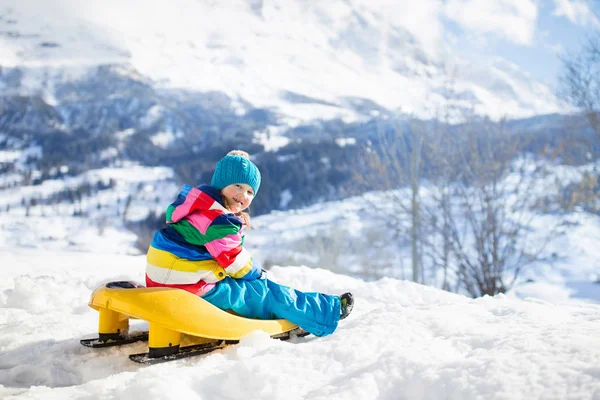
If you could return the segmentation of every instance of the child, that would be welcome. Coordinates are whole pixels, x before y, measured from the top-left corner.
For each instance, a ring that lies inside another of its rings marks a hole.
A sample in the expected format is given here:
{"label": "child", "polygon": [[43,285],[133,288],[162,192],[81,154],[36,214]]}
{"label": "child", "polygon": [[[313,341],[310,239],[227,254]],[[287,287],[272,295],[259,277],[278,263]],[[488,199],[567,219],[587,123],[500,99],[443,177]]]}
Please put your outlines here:
{"label": "child", "polygon": [[249,227],[249,217],[242,211],[249,207],[260,187],[261,177],[259,170],[245,151],[233,150],[217,163],[210,185],[195,187],[184,185],[174,203],[169,206],[166,213],[167,227],[155,233],[147,255],[146,280],[147,287],[174,287],[186,290],[199,296],[223,310],[232,310],[243,317],[263,319],[286,319],[318,337],[334,333],[339,320],[348,316],[353,306],[353,296],[349,293],[337,296],[311,292],[301,292],[266,279],[265,274],[243,246],[245,232]]}

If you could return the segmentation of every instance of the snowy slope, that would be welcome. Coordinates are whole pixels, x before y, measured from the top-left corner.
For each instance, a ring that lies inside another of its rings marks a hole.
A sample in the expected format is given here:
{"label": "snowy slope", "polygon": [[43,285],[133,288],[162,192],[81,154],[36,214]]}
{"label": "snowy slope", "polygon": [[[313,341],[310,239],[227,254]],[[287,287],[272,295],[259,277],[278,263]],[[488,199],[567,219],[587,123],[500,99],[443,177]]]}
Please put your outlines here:
{"label": "snowy slope", "polygon": [[355,107],[355,99],[367,99],[385,108],[430,117],[443,103],[451,85],[459,107],[475,107],[476,112],[498,118],[505,115],[519,117],[563,111],[551,90],[504,60],[485,65],[473,64],[459,58],[444,41],[438,42],[439,26],[430,26],[430,38],[423,36],[419,15],[414,14],[409,1],[394,2],[354,0],[350,1],[306,2],[294,0],[255,1],[239,0],[225,2],[181,0],[172,1],[110,0],[101,2],[66,0],[4,0],[0,5],[0,60],[2,67],[26,67],[27,87],[20,90],[43,90],[47,99],[52,99],[52,82],[57,79],[71,79],[84,73],[86,67],[107,63],[128,64],[161,87],[172,87],[203,91],[221,91],[238,100],[240,114],[246,109],[244,102],[278,111],[283,117],[282,122],[293,125],[306,120],[339,117],[351,122],[359,117]]}
{"label": "snowy slope", "polygon": [[[411,257],[409,245],[392,237],[392,233],[385,228],[390,215],[374,212],[370,207],[382,198],[382,193],[370,193],[364,196],[352,198],[343,201],[324,203],[291,212],[276,212],[255,218],[247,245],[258,258],[268,264],[288,264],[318,267],[371,280],[384,276],[411,280]],[[546,245],[540,261],[530,264],[523,268],[512,292],[521,299],[532,296],[548,301],[587,301],[600,303],[600,252],[595,244],[600,240],[600,217],[583,211],[576,211],[565,217],[564,221],[567,226]],[[555,226],[560,216],[544,215],[532,220],[528,245],[535,250],[539,240],[545,240],[549,227]],[[433,286],[438,284],[429,276],[427,284]],[[411,199],[408,190],[404,198]]]}
{"label": "snowy slope", "polygon": [[[120,167],[92,170],[78,176],[48,180],[41,184],[4,189],[0,204],[0,254],[17,249],[31,249],[91,253],[142,254],[135,246],[136,235],[127,229],[127,224],[145,219],[150,213],[160,216],[179,189],[170,168],[127,165]],[[382,207],[382,199],[410,199],[409,189],[401,189],[397,193],[373,192],[343,200],[320,203],[302,209],[273,212],[253,218],[246,246],[263,265],[302,265],[321,268],[370,280],[385,276],[400,279],[411,279],[411,254],[407,242],[393,238],[389,227],[389,214]],[[600,239],[600,217],[582,210],[576,210],[566,216],[551,214],[536,216],[531,222],[528,241],[531,251],[537,250],[547,231],[561,221],[565,222],[559,233],[544,247],[543,260],[524,267],[513,291],[521,298],[534,296],[550,302],[568,300],[600,302],[600,252],[596,245]],[[537,196],[553,193],[557,180],[564,186],[581,180],[583,175],[598,169],[598,162],[594,162],[578,167],[548,165],[548,176],[536,183]],[[79,201],[47,205],[39,204],[27,208],[22,205],[22,198],[45,199],[87,181],[92,187],[114,180],[118,183],[112,188],[93,193]],[[436,282],[429,277],[427,284],[435,286]]]}
{"label": "snowy slope", "polygon": [[[98,314],[85,305],[91,291],[103,282],[118,279],[143,279],[144,257],[29,250],[2,252],[2,279],[0,283],[0,397],[4,399],[261,399],[529,399],[596,399],[600,397],[600,305],[549,303],[534,299],[519,300],[506,296],[488,297],[475,300],[400,280],[388,279],[368,283],[322,270],[297,267],[275,268],[269,273],[272,279],[303,289],[337,293],[350,289],[356,296],[355,310],[333,335],[324,338],[308,337],[289,342],[274,341],[258,331],[248,336],[240,344],[206,356],[146,367],[128,362],[127,354],[144,351],[144,344],[135,344],[116,349],[93,350],[79,345],[78,338],[94,336]],[[144,329],[144,323],[133,323],[133,329]]]}

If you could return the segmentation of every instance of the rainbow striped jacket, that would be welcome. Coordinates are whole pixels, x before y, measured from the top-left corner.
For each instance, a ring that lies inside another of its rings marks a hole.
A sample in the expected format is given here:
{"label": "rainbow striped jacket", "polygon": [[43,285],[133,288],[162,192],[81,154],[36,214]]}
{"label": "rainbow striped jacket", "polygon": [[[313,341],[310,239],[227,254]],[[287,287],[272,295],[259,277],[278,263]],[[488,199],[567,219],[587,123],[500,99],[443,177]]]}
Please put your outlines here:
{"label": "rainbow striped jacket", "polygon": [[243,247],[245,226],[241,220],[223,206],[220,191],[208,185],[193,186],[183,185],[176,200],[167,208],[166,215],[167,227],[156,232],[147,253],[146,282],[148,287],[164,286],[181,288],[198,295],[203,295],[215,286],[217,282],[228,276],[238,279],[252,280],[260,277],[261,269],[253,260],[249,252]]}

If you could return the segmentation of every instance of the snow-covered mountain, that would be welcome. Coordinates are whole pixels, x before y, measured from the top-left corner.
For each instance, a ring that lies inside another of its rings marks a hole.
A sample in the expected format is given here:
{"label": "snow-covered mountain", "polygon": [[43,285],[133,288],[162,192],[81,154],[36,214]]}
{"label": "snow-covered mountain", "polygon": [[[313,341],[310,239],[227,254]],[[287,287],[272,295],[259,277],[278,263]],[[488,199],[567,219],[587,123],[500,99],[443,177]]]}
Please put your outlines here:
{"label": "snow-covered mountain", "polygon": [[[426,43],[416,35],[408,4],[382,1],[338,0],[323,2],[307,2],[292,0],[272,0],[199,1],[187,0],[146,2],[141,0],[92,2],[68,0],[40,1],[4,0],[0,6],[0,66],[5,69],[18,68],[23,75],[17,88],[18,92],[38,92],[51,104],[56,100],[53,90],[55,83],[79,79],[98,65],[123,65],[151,82],[154,87],[183,89],[204,92],[220,91],[233,99],[232,107],[240,115],[253,108],[265,108],[278,113],[280,123],[292,126],[309,120],[340,118],[347,122],[367,117],[379,107],[425,117],[434,115],[450,95],[458,107],[473,108],[477,113],[497,118],[504,116],[521,117],[557,112],[562,109],[550,89],[506,61],[498,60],[485,64],[474,64],[456,56],[448,45]],[[365,110],[357,109],[356,103],[373,103]],[[6,85],[0,91],[7,93]]]}
{"label": "snow-covered mountain", "polygon": [[504,59],[490,59],[480,64],[461,59],[445,40],[439,40],[439,26],[426,26],[434,40],[425,35],[419,16],[410,1],[335,0],[321,3],[292,0],[248,1],[145,1],[3,0],[0,7],[0,190],[37,183],[67,175],[73,177],[91,170],[128,165],[174,168],[175,181],[195,184],[209,180],[213,164],[231,148],[245,148],[268,176],[253,210],[260,215],[274,209],[300,208],[319,201],[340,199],[372,188],[358,188],[353,177],[368,173],[367,156],[385,130],[408,126],[407,119],[444,115],[443,119],[453,121],[466,110],[495,119],[503,116],[541,118],[541,125],[555,125],[526,134],[533,136],[549,135],[550,130],[562,132],[576,125],[556,114],[548,119],[540,114],[565,111],[549,89]]}

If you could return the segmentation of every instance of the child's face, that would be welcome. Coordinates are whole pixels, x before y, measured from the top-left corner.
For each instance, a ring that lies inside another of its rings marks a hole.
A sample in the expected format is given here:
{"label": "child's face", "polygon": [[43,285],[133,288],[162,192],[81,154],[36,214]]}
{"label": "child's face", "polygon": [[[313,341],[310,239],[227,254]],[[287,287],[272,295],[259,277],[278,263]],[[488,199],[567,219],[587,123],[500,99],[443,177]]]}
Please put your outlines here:
{"label": "child's face", "polygon": [[249,207],[254,197],[254,192],[251,186],[244,184],[232,184],[227,186],[221,190],[221,194],[226,200],[229,210],[234,213],[237,213],[242,211]]}

